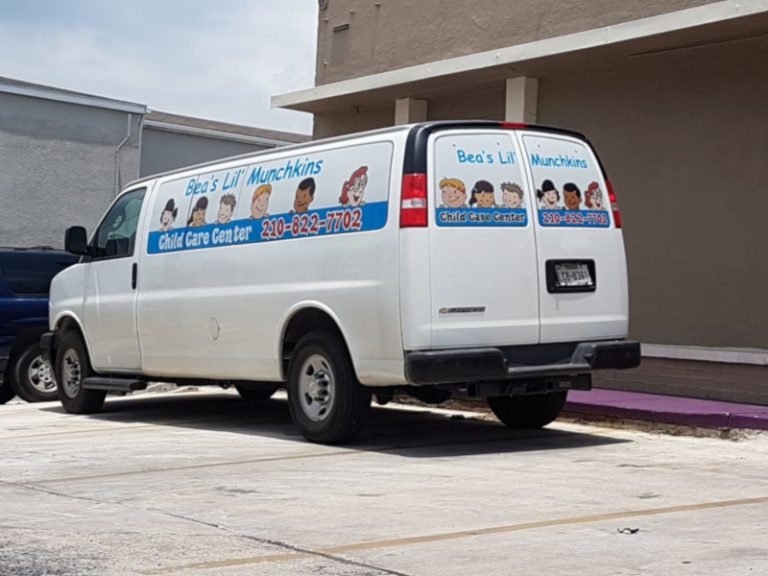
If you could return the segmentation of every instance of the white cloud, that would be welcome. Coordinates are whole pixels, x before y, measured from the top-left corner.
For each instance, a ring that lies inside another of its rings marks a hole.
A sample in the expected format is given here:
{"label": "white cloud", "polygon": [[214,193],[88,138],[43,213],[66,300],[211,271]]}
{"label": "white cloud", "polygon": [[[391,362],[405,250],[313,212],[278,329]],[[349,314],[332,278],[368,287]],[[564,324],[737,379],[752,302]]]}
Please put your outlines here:
{"label": "white cloud", "polygon": [[267,128],[311,132],[311,116],[304,114],[270,109],[270,95],[312,86],[314,80],[317,4],[312,0],[258,0],[249,2],[204,0],[169,2],[134,1],[128,6],[83,0],[64,3],[49,0],[20,4],[18,11],[5,11],[0,28],[0,75],[48,85],[146,104],[153,109]]}

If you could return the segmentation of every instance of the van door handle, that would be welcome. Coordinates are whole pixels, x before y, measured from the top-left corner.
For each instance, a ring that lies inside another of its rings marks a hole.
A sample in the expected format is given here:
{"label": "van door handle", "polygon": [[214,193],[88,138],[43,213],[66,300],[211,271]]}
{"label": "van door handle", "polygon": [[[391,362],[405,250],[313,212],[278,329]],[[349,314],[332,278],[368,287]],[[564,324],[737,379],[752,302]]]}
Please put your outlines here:
{"label": "van door handle", "polygon": [[131,285],[134,290],[137,288],[137,273],[138,271],[136,262],[134,262],[132,266],[132,274]]}

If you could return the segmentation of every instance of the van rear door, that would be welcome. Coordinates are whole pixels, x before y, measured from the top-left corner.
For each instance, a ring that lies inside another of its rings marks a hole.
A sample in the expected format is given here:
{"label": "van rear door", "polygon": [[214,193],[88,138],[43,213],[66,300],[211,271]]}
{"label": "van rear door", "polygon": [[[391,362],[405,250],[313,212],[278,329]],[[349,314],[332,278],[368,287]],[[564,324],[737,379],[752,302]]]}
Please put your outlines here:
{"label": "van rear door", "polygon": [[575,341],[626,336],[628,324],[628,311],[625,255],[621,231],[613,214],[608,186],[596,155],[585,140],[567,134],[531,130],[516,133],[527,160],[528,181],[536,196],[533,223],[537,244],[540,293],[541,343]]}
{"label": "van rear door", "polygon": [[528,188],[519,145],[512,131],[497,129],[473,129],[440,130],[431,136],[427,147],[428,167],[430,287],[432,323],[431,338],[433,348],[511,345],[537,343],[539,339],[539,279],[532,212],[533,196]]}

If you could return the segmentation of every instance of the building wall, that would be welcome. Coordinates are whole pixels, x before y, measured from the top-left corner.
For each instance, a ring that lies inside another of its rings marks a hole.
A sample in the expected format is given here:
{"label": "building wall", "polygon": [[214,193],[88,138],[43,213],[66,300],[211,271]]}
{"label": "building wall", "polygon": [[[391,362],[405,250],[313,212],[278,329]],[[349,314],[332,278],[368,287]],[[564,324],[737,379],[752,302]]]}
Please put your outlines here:
{"label": "building wall", "polygon": [[[0,245],[22,246],[37,245],[63,246],[64,231],[69,225],[80,224],[92,230],[115,195],[115,150],[127,133],[128,114],[124,113],[9,94],[0,94]],[[137,177],[139,172],[139,135],[140,117],[134,114],[131,129],[132,135],[120,154],[120,179],[123,184]]]}
{"label": "building wall", "polygon": [[328,9],[319,13],[316,76],[317,85],[413,65],[577,32],[711,3],[715,0],[549,0],[474,0],[470,2],[435,0],[379,0],[330,0]]}
{"label": "building wall", "polygon": [[194,135],[171,132],[150,127],[144,127],[141,155],[141,176],[147,176],[190,165],[266,149],[268,147],[259,145]]}
{"label": "building wall", "polygon": [[764,73],[768,54],[768,41],[762,45],[747,42],[730,47],[703,48],[684,54],[659,56],[614,70],[541,79],[539,99],[539,123],[572,127],[588,134],[600,151],[616,189],[625,224],[624,231],[629,264],[632,334],[646,342],[712,346],[768,348],[768,268],[765,254],[768,195],[764,192],[768,176],[768,76]]}

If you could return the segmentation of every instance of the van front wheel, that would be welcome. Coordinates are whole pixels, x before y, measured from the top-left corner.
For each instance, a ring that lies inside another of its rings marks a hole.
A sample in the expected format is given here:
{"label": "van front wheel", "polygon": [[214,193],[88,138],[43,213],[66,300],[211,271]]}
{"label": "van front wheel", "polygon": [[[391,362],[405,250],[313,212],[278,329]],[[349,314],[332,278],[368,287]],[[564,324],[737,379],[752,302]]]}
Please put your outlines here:
{"label": "van front wheel", "polygon": [[534,429],[544,427],[556,419],[560,413],[566,401],[567,391],[560,391],[543,394],[510,396],[488,397],[487,402],[492,411],[501,422],[510,428],[525,429]]}
{"label": "van front wheel", "polygon": [[73,331],[68,331],[62,336],[57,348],[55,364],[55,373],[58,384],[58,396],[65,410],[70,413],[79,414],[86,414],[98,412],[103,406],[106,395],[105,391],[84,389],[82,385],[83,380],[93,374],[85,344],[79,334]]}
{"label": "van front wheel", "polygon": [[292,419],[305,438],[313,442],[328,444],[339,444],[353,439],[361,429],[371,404],[371,393],[357,381],[346,347],[338,334],[328,331],[316,331],[305,336],[298,342],[289,368],[288,391],[288,402]]}

